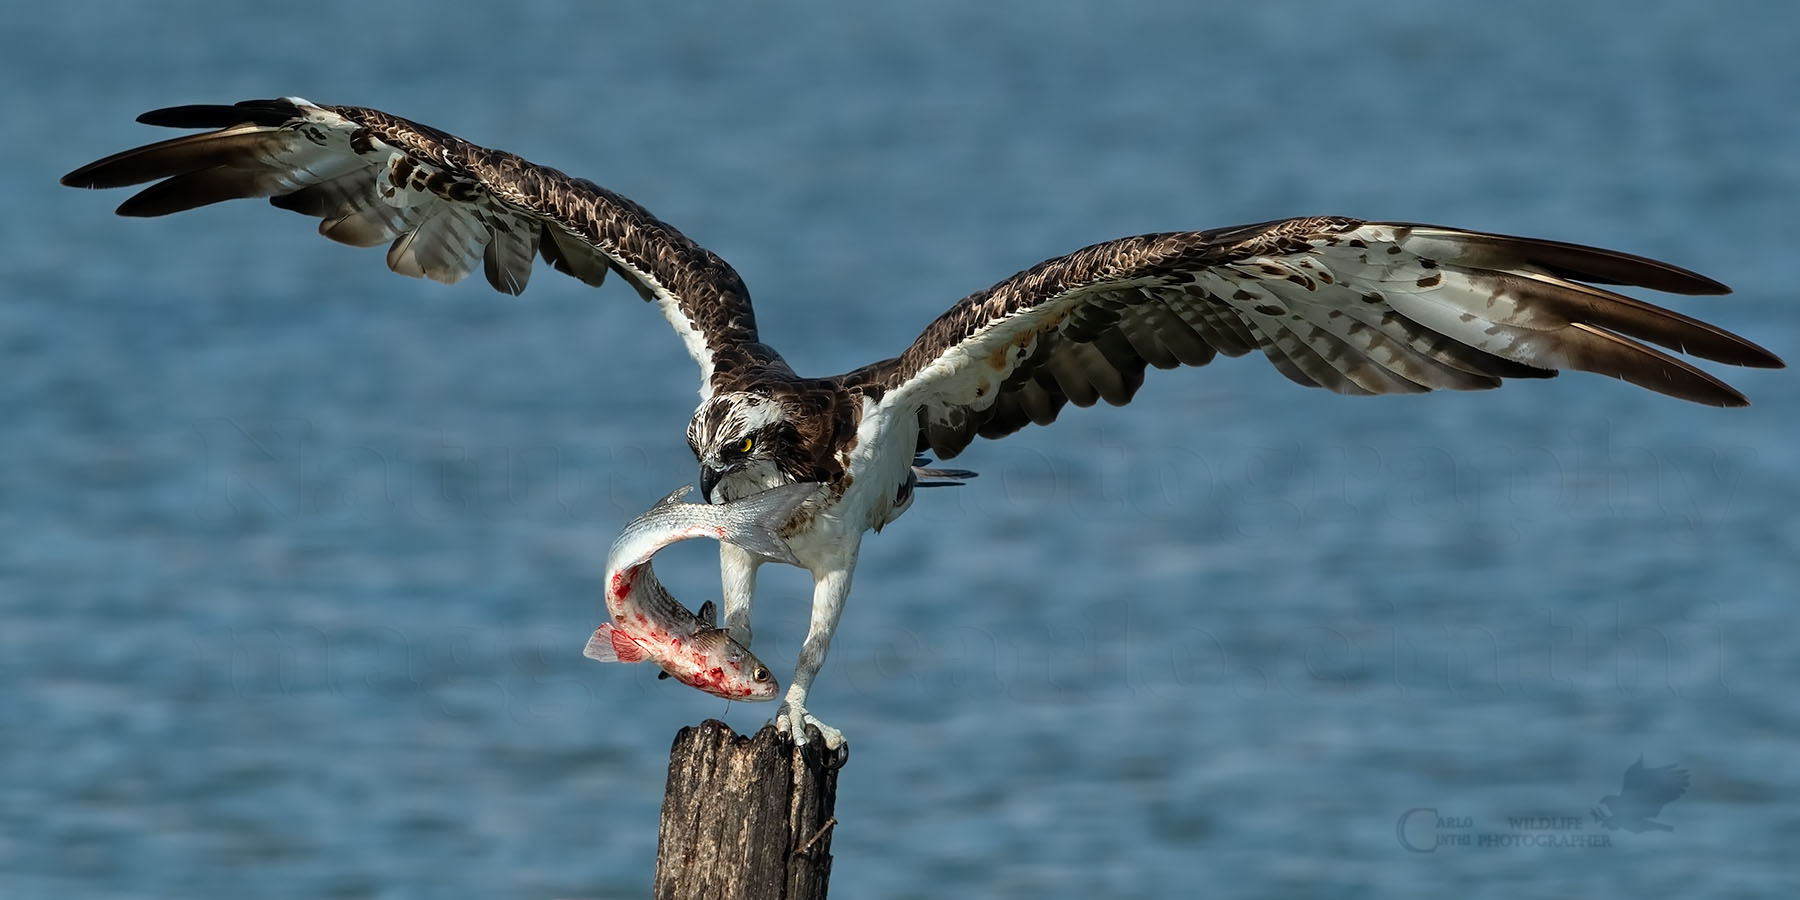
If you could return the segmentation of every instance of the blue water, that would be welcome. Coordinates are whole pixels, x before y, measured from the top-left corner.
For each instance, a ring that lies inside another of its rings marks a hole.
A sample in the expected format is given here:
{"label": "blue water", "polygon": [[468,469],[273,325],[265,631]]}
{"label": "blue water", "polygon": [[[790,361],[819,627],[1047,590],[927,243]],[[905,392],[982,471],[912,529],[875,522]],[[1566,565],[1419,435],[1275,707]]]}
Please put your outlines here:
{"label": "blue water", "polygon": [[[522,299],[392,277],[378,255],[320,241],[305,220],[249,202],[146,223],[109,215],[122,197],[55,186],[73,165],[160,135],[130,120],[153,106],[280,95],[375,105],[589,176],[637,199],[732,261],[755,291],[764,332],[800,371],[831,373],[892,353],[954,299],[1047,256],[1113,236],[1321,212],[1421,220],[1595,243],[1660,256],[1722,278],[1738,293],[1680,306],[1800,358],[1792,231],[1800,188],[1800,6],[1785,2],[1203,3],[913,2],[847,13],[841,4],[253,4],[13,3],[5,13],[0,430],[0,897],[635,897],[648,891],[667,746],[677,727],[714,715],[751,730],[770,714],[582,659],[605,548],[621,523],[693,473],[681,433],[694,402],[693,367],[658,317],[617,284],[596,292],[541,270]],[[1130,408],[1070,411],[1057,426],[975,446],[956,461],[984,473],[970,488],[924,494],[912,514],[865,544],[857,585],[812,708],[853,740],[838,799],[834,898],[1758,896],[1800,887],[1796,799],[1800,397],[1792,372],[1728,372],[1754,407],[1703,409],[1589,375],[1472,394],[1356,400],[1296,388],[1257,359],[1156,376]],[[1692,790],[1663,812],[1672,833],[1605,832],[1587,814],[1636,757],[1691,770]],[[789,667],[806,617],[803,574],[765,569],[757,621],[760,654]],[[717,593],[712,547],[682,546],[658,570],[690,604]],[[1607,847],[1500,846],[1521,837],[1609,838]],[[1435,833],[1474,841],[1421,854]]]}

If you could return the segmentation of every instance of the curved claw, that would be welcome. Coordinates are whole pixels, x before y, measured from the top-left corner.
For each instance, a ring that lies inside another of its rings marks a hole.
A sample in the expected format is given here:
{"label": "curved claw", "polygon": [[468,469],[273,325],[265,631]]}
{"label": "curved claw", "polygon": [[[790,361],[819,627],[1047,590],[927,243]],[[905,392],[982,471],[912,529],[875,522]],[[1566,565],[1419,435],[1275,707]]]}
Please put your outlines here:
{"label": "curved claw", "polygon": [[842,751],[846,744],[846,739],[840,731],[824,723],[806,711],[804,707],[790,702],[784,702],[777,712],[775,722],[778,731],[791,734],[796,744],[805,744],[809,740],[805,729],[809,725],[817,728],[827,748],[834,751]]}

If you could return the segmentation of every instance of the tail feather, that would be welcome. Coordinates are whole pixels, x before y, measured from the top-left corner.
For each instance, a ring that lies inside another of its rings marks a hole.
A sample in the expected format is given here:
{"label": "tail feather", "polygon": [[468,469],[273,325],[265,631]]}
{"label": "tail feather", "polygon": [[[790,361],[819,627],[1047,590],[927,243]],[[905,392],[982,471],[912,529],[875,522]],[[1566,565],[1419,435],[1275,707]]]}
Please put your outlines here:
{"label": "tail feather", "polygon": [[911,469],[915,482],[915,487],[956,486],[964,484],[967,480],[978,476],[978,472],[963,469],[927,467],[931,459],[922,455],[914,457]]}

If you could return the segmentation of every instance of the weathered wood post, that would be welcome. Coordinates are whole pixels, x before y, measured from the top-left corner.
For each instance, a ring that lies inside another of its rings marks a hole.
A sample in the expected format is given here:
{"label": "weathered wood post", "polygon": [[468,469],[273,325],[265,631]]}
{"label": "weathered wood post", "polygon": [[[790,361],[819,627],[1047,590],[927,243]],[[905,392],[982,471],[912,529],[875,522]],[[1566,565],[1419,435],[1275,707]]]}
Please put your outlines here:
{"label": "weathered wood post", "polygon": [[680,730],[672,747],[661,820],[654,897],[658,900],[818,900],[826,897],[831,861],[830,851],[837,773],[847,755],[828,750],[814,729],[807,744],[799,747],[769,724],[752,737],[740,737],[722,721],[709,720]]}

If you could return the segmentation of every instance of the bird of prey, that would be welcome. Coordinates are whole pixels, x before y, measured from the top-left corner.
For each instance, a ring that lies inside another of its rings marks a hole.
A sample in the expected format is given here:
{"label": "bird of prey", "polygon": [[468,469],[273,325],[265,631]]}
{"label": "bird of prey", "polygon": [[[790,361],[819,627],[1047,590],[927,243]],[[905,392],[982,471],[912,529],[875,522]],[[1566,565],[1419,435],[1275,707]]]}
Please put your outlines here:
{"label": "bird of prey", "polygon": [[1654,830],[1673,831],[1671,826],[1654,820],[1665,806],[1685,794],[1691,781],[1688,771],[1674,764],[1646,769],[1641,755],[1625,772],[1620,794],[1604,796],[1600,802],[1607,810],[1595,807],[1591,811],[1597,822],[1610,830],[1624,829],[1636,833]]}
{"label": "bird of prey", "polygon": [[[862,537],[904,513],[920,480],[915,453],[953,457],[973,441],[1053,422],[1065,405],[1125,404],[1141,386],[1147,367],[1170,368],[1260,352],[1289,380],[1346,394],[1365,395],[1493,388],[1510,378],[1545,378],[1569,368],[1609,375],[1677,398],[1718,406],[1742,406],[1746,398],[1725,383],[1653,345],[1727,364],[1778,368],[1783,362],[1756,344],[1707,323],[1616,293],[1609,284],[1698,296],[1729,291],[1717,281],[1667,263],[1604,249],[1441,227],[1320,216],[1212,230],[1147,234],[1108,241],[1050,259],[956,302],[897,355],[836,376],[801,377],[761,338],[746,287],[730,265],[635,203],[594,183],[378,110],[283,99],[163,108],[138,117],[145,124],[213,130],[126,150],[65,175],[66,186],[107,188],[155,182],[117,208],[125,216],[159,216],[234,198],[267,197],[273,205],[322,219],[322,235],[355,246],[387,245],[387,266],[397,273],[455,283],[480,268],[491,286],[510,295],[525,289],[536,258],[595,287],[613,272],[662,311],[700,368],[700,402],[686,431],[706,501],[727,501],[791,482],[822,482],[828,487],[799,511],[783,533],[815,583],[810,625],[776,724],[802,741],[810,723],[835,747],[843,737],[808,714],[805,704],[851,586]],[[725,625],[747,646],[758,558],[726,545],[721,556]]]}

